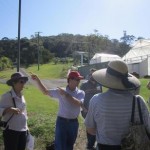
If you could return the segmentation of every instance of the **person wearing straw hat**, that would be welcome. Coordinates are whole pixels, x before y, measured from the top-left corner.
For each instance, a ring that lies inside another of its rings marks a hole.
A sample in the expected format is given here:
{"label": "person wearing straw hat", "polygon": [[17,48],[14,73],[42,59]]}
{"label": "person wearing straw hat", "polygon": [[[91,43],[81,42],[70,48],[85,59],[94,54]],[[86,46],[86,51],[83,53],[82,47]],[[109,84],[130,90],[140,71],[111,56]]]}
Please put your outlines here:
{"label": "person wearing straw hat", "polygon": [[85,94],[84,91],[80,90],[78,87],[78,86],[80,82],[83,78],[78,71],[72,71],[68,74],[67,79],[67,84],[66,88],[61,88],[59,87],[55,89],[47,89],[37,75],[33,74],[31,74],[31,78],[37,83],[43,93],[48,95],[59,100],[59,108],[56,121],[55,138],[55,150],[73,150],[73,147],[77,137],[78,129],[79,126],[78,121],[78,117],[80,113],[80,107],[82,107]]}
{"label": "person wearing straw hat", "polygon": [[5,93],[1,96],[0,105],[0,116],[2,116],[2,120],[6,122],[7,122],[7,124],[3,130],[3,134],[4,144],[5,150],[25,150],[26,144],[26,140],[28,129],[27,123],[27,119],[26,102],[24,97],[22,93],[22,91],[26,82],[28,81],[28,77],[25,76],[19,72],[17,72],[12,74],[10,79],[5,83],[12,88],[11,89],[11,90]]}
{"label": "person wearing straw hat", "polygon": [[[99,94],[94,95],[90,101],[90,103],[87,115],[85,119],[85,124],[87,131],[91,134],[96,134],[96,139],[98,143],[98,146],[100,150],[121,150],[121,141],[124,136],[128,133],[129,129],[131,114],[132,107],[133,95],[131,91],[134,90],[138,89],[140,86],[140,81],[134,76],[129,73],[128,74],[128,69],[127,64],[123,61],[119,60],[109,61],[107,68],[95,71],[92,75],[95,80],[103,86],[109,88],[106,92]],[[144,124],[148,132],[150,133],[150,129],[149,114],[146,104],[144,100],[141,96],[139,96],[144,120]],[[135,118],[139,120],[139,116],[138,111],[136,108],[135,114]]]}

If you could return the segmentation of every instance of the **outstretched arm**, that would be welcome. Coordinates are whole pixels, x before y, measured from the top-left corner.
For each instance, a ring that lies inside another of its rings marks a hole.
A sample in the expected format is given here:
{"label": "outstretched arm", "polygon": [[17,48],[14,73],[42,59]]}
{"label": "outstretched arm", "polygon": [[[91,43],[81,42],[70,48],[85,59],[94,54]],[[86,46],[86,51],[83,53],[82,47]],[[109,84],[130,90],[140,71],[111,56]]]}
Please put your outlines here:
{"label": "outstretched arm", "polygon": [[47,95],[48,93],[48,89],[46,87],[42,82],[39,77],[35,74],[31,73],[31,78],[35,81],[37,81],[35,82],[39,85],[38,86],[43,93]]}
{"label": "outstretched arm", "polygon": [[81,101],[67,93],[65,90],[59,87],[58,88],[60,94],[65,96],[66,97],[66,101],[67,100],[74,104],[75,105],[82,107],[82,110],[83,108],[86,112],[87,111],[85,107],[83,105],[82,101]]}

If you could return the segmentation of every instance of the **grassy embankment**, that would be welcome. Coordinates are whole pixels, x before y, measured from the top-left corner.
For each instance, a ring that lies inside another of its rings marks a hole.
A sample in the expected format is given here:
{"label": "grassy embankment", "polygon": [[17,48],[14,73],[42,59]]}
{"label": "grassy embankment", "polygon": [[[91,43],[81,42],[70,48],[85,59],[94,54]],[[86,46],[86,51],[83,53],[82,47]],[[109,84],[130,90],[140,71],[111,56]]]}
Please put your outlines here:
{"label": "grassy embankment", "polygon": [[[27,104],[28,118],[29,116],[28,123],[31,132],[36,138],[35,150],[45,150],[46,144],[49,144],[50,141],[53,141],[54,137],[54,132],[56,116],[58,108],[58,102],[49,97],[42,94],[37,88],[30,84],[27,84],[25,90],[24,88],[24,93],[26,100]],[[40,66],[40,71],[37,71],[37,66],[33,66],[26,69],[27,73],[32,72],[37,73],[40,78],[47,79],[60,78],[64,78],[68,69],[71,65],[69,64],[60,64],[56,65],[50,64]],[[15,69],[13,70],[9,70],[0,72],[0,78],[2,78],[6,80],[9,79],[11,74],[17,70]],[[0,95],[1,95],[5,92],[11,88],[5,84],[0,84]],[[2,144],[2,131],[0,131],[0,144]]]}
{"label": "grassy embankment", "polygon": [[[28,117],[29,115],[28,124],[31,132],[36,138],[35,150],[45,150],[45,148],[46,144],[47,144],[54,139],[54,135],[55,121],[58,108],[58,102],[53,100],[49,97],[44,95],[35,87],[33,85],[27,84],[25,89],[24,90],[24,94],[26,99],[27,105]],[[58,65],[47,64],[40,66],[40,71],[37,71],[37,66],[33,66],[26,69],[27,72],[33,72],[39,75],[40,78],[46,79],[50,79],[55,78],[55,79],[60,78],[64,78],[68,69],[71,65],[62,65],[58,64]],[[148,79],[140,79],[142,84],[140,94],[146,99],[144,100],[148,100],[150,93],[146,88],[146,85],[148,81]],[[0,78],[8,79],[12,73],[16,71],[16,69],[14,70],[9,70],[0,72]],[[0,95],[9,90],[8,86],[4,84],[0,84]],[[2,142],[2,133],[0,130],[0,145]]]}

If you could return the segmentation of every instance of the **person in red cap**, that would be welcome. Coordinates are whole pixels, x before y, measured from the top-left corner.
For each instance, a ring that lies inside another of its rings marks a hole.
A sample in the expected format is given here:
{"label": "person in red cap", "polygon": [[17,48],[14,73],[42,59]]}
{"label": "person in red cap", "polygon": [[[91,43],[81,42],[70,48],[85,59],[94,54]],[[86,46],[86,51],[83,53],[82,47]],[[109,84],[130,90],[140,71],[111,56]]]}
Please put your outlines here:
{"label": "person in red cap", "polygon": [[78,129],[79,125],[78,123],[78,119],[77,119],[80,113],[80,107],[84,106],[83,105],[83,102],[85,95],[84,91],[80,90],[78,87],[79,84],[81,79],[85,78],[84,77],[80,75],[80,73],[76,71],[72,71],[68,74],[67,81],[68,84],[67,84],[66,88],[61,88],[59,87],[55,89],[47,89],[41,81],[37,75],[33,74],[31,76],[32,79],[35,80],[43,93],[48,95],[59,100],[59,108],[56,122],[55,137],[55,150],[73,150],[73,147],[77,137]]}

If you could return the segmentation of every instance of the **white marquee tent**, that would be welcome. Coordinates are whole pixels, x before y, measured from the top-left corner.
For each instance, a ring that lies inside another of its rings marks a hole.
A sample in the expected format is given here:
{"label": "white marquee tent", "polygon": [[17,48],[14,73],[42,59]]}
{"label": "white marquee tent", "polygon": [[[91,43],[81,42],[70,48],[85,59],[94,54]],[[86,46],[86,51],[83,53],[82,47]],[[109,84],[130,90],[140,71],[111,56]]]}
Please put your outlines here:
{"label": "white marquee tent", "polygon": [[96,53],[90,61],[90,64],[94,64],[98,63],[111,61],[114,60],[120,59],[122,58],[117,55],[109,54],[100,53]]}
{"label": "white marquee tent", "polygon": [[150,56],[150,40],[147,40],[144,39],[136,41],[132,48],[123,58],[123,60],[124,60],[128,63],[133,62],[131,63],[136,62],[140,62],[144,60],[148,57],[149,54]]}
{"label": "white marquee tent", "polygon": [[132,48],[131,49],[122,59],[128,64],[129,72],[136,72],[141,76],[150,75],[150,68],[149,70],[150,66],[150,40],[142,39],[137,41],[136,41]]}

